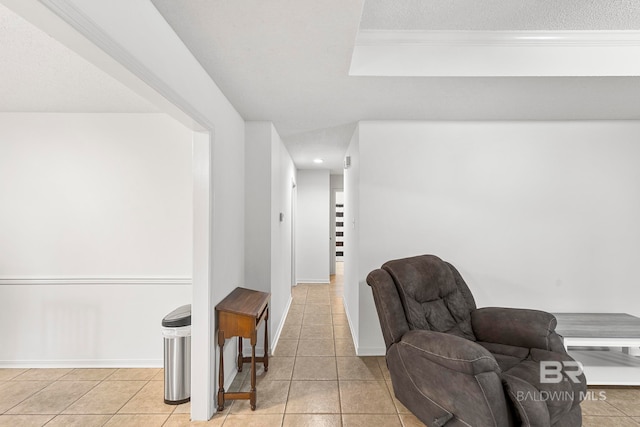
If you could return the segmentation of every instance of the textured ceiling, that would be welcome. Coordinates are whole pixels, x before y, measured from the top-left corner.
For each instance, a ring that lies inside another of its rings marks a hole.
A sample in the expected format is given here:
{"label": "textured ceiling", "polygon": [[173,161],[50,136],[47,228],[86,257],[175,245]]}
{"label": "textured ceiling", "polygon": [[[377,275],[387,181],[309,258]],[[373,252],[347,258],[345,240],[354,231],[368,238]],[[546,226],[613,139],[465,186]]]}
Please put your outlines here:
{"label": "textured ceiling", "polygon": [[[324,145],[328,157],[340,159],[349,141],[342,130],[360,120],[559,120],[640,119],[640,78],[585,77],[581,78],[532,78],[350,77],[348,73],[355,38],[359,28],[363,5],[363,0],[269,0],[151,0],[245,119],[273,121],[299,167],[313,167],[301,155],[306,143],[318,150]],[[423,3],[432,7],[433,16],[444,17],[452,28],[494,28],[499,24],[528,23],[527,13],[537,11],[536,25],[546,28],[587,28],[628,29],[633,22],[638,23],[638,6],[633,1],[541,0],[533,2],[458,0],[427,1],[423,0],[401,1],[367,0],[364,10],[365,24],[369,26],[418,24],[431,21],[416,12],[402,9],[406,3],[421,8]],[[339,169],[341,164],[325,163],[325,167]],[[506,12],[495,16],[491,12],[498,9]],[[527,9],[518,12],[516,4]],[[488,10],[481,10],[488,3],[492,5]]]}
{"label": "textured ceiling", "polygon": [[122,84],[8,9],[0,3],[0,112],[118,112],[122,113],[157,112],[157,108],[133,92]]}
{"label": "textured ceiling", "polygon": [[636,0],[538,0],[534,1],[508,0],[366,0],[361,23],[361,29],[392,30],[472,30],[485,31],[508,30],[640,30],[640,3]]}
{"label": "textured ceiling", "polygon": [[[358,120],[565,120],[640,119],[640,79],[631,77],[534,78],[370,77],[349,77],[348,73],[355,38],[359,29],[433,30],[637,30],[640,25],[640,3],[635,0],[540,0],[532,1],[490,0],[479,2],[475,0],[337,0],[151,0],[245,119],[273,121],[299,167],[313,167],[308,158],[322,157],[327,160],[323,167],[341,171],[341,160],[354,125]],[[94,66],[0,5],[0,111],[105,112],[157,112],[155,107]]]}

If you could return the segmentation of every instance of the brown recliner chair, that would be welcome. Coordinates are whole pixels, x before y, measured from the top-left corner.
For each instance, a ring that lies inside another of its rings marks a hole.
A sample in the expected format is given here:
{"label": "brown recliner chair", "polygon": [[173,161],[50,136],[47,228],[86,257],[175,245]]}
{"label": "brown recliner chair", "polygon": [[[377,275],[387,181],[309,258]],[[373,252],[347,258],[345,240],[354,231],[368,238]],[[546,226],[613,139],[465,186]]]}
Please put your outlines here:
{"label": "brown recliner chair", "polygon": [[371,286],[387,350],[386,359],[396,397],[427,426],[453,426],[494,427],[511,426],[560,427],[581,425],[581,403],[586,393],[586,380],[579,367],[566,352],[560,336],[555,332],[556,320],[554,316],[543,311],[506,308],[476,308],[474,298],[458,271],[450,264],[431,254],[390,261],[368,275],[367,283]]}

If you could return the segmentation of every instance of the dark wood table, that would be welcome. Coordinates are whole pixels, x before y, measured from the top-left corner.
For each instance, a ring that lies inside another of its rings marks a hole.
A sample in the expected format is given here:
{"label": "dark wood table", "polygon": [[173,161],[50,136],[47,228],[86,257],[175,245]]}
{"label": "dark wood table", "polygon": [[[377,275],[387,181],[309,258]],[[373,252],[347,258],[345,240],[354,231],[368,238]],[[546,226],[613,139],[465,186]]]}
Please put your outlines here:
{"label": "dark wood table", "polygon": [[[269,314],[269,305],[270,293],[238,287],[220,302],[215,308],[218,328],[217,341],[220,348],[219,363],[219,385],[217,397],[217,411],[224,410],[225,399],[233,400],[238,399],[248,399],[252,410],[256,409],[256,362],[263,363],[265,372],[268,371],[268,333],[267,322]],[[224,392],[224,346],[225,340],[233,337],[238,337],[238,355],[237,359],[238,371],[242,371],[243,362],[251,362],[251,387],[249,392]],[[263,320],[265,324],[264,345],[264,357],[256,357],[255,350],[257,339],[257,331]],[[252,348],[250,357],[243,357],[242,338],[249,338]]]}

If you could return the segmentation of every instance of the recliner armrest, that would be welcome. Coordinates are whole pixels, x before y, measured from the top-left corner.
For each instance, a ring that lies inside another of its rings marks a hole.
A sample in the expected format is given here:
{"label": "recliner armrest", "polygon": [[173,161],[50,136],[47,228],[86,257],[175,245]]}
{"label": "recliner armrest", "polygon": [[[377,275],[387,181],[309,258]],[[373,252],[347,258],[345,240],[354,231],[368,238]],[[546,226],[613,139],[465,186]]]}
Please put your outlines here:
{"label": "recliner armrest", "polygon": [[536,310],[498,307],[488,307],[471,311],[471,322],[474,333],[478,341],[496,343],[528,348],[536,348],[559,352],[565,352],[561,337],[554,332],[558,321],[553,315],[547,312]]}
{"label": "recliner armrest", "polygon": [[403,347],[403,354],[411,354],[416,357],[426,359],[445,368],[470,375],[476,375],[484,372],[501,371],[493,355],[487,350],[475,342],[454,335],[432,331],[422,330],[413,330],[406,333],[397,345]]}

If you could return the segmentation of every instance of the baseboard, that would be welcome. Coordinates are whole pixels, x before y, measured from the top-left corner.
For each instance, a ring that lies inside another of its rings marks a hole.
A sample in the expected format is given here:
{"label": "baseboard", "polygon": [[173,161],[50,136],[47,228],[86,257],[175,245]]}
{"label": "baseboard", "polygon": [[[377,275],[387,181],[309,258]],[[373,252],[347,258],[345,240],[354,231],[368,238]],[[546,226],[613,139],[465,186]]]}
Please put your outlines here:
{"label": "baseboard", "polygon": [[350,318],[349,311],[343,298],[343,305],[345,309],[345,312],[354,344],[355,351],[357,356],[384,356],[386,353],[386,347],[366,347],[358,345],[358,335],[356,335],[354,329],[352,319]]}
{"label": "baseboard", "polygon": [[305,284],[312,284],[310,285],[317,284],[330,284],[330,280],[324,279],[302,279],[296,281],[296,285]]}
{"label": "baseboard", "polygon": [[[224,379],[225,389],[226,390],[228,391],[230,385],[232,384],[236,377],[238,373],[237,367],[234,367],[230,372]],[[217,378],[216,376],[215,383],[216,391],[217,393],[217,388],[219,385],[217,382]],[[215,398],[214,401],[215,403]]]}
{"label": "baseboard", "polygon": [[270,350],[271,348],[270,354],[273,354],[276,348],[283,328],[285,323],[288,312],[292,303],[293,299],[290,294],[286,307],[284,311],[283,310],[283,315],[274,335],[272,345],[271,343]]}
{"label": "baseboard", "polygon": [[164,364],[164,360],[150,359],[133,359],[129,360],[121,359],[110,360],[106,359],[102,360],[77,360],[71,359],[69,360],[0,360],[0,367],[5,368],[162,368]]}
{"label": "baseboard", "polygon": [[[290,296],[284,311],[284,314],[269,345],[269,355],[271,356],[275,350],[285,322],[288,311],[292,303],[292,297]],[[251,350],[250,346],[243,345],[243,357],[251,357]],[[262,356],[264,353],[264,347],[256,346],[256,356]]]}
{"label": "baseboard", "polygon": [[[251,357],[251,345],[247,342],[249,341],[245,341],[244,345],[242,347],[242,356],[245,357]],[[264,353],[264,346],[260,347],[256,346],[256,357],[261,357]],[[273,352],[273,348],[269,348],[269,356]]]}
{"label": "baseboard", "polygon": [[358,336],[355,332],[353,325],[353,323],[350,317],[349,311],[343,296],[343,308],[344,308],[348,323],[352,339],[356,353],[356,355],[359,355],[358,350]]}
{"label": "baseboard", "polygon": [[359,356],[385,356],[386,352],[386,348],[382,347],[370,347],[356,346],[356,354]]}

